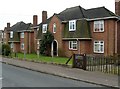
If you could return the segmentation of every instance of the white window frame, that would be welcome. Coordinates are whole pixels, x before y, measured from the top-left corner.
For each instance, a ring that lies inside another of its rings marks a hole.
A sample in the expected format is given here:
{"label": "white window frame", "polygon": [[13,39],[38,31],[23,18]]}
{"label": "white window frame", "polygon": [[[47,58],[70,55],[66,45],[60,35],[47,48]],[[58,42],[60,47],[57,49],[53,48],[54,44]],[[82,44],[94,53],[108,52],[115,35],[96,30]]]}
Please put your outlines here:
{"label": "white window frame", "polygon": [[40,41],[38,39],[37,41],[37,49],[39,49],[40,45]]}
{"label": "white window frame", "polygon": [[24,43],[21,43],[21,50],[24,50]]}
{"label": "white window frame", "polygon": [[39,31],[39,27],[38,26],[37,31]]}
{"label": "white window frame", "polygon": [[[104,53],[104,41],[95,40],[94,43],[94,53]],[[96,46],[97,44],[98,48],[97,50]]]}
{"label": "white window frame", "polygon": [[56,27],[56,23],[54,23],[53,26],[53,33],[56,33],[57,28]]}
{"label": "white window frame", "polygon": [[42,27],[42,33],[46,33],[47,31],[47,24],[43,24]]}
{"label": "white window frame", "polygon": [[21,32],[20,35],[21,38],[24,38],[24,32]]}
{"label": "white window frame", "polygon": [[3,31],[1,35],[2,39],[4,38],[4,34]]}
{"label": "white window frame", "polygon": [[69,31],[75,31],[76,29],[76,20],[70,20],[69,23]]}
{"label": "white window frame", "polygon": [[12,43],[10,43],[10,48],[13,49],[14,48],[14,44]]}
{"label": "white window frame", "polygon": [[[69,50],[77,50],[78,43],[76,42],[78,41],[69,41]],[[76,47],[76,48],[73,47],[77,46]]]}
{"label": "white window frame", "polygon": [[13,31],[10,31],[10,38],[13,38]]}
{"label": "white window frame", "polygon": [[4,38],[6,38],[6,33],[4,33]]}
{"label": "white window frame", "polygon": [[94,21],[94,32],[104,32],[104,20],[100,20],[98,21]]}

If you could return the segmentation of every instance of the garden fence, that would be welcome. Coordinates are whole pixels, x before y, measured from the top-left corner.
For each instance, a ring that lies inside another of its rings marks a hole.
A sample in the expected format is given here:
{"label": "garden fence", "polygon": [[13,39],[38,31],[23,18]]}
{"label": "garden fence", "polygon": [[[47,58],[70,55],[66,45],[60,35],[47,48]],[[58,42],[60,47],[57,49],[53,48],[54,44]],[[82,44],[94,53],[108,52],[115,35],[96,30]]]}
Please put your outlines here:
{"label": "garden fence", "polygon": [[107,57],[97,56],[99,57],[95,56],[87,56],[86,59],[87,59],[87,63],[86,70],[91,71],[99,71],[112,74],[116,74],[120,75],[119,71],[120,73],[120,57]]}

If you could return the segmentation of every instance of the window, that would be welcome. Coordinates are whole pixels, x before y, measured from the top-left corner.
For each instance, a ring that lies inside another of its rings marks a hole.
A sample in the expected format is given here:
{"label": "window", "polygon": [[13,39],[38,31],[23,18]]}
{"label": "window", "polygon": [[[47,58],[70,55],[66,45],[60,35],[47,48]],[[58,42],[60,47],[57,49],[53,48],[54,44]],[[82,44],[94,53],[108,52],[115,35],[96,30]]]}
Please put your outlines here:
{"label": "window", "polygon": [[11,50],[12,48],[13,50],[14,45],[12,42],[10,45]]}
{"label": "window", "polygon": [[6,38],[6,33],[4,33],[4,38]]}
{"label": "window", "polygon": [[24,38],[24,32],[21,33],[21,38]]}
{"label": "window", "polygon": [[39,39],[37,42],[37,49],[39,49],[40,45]]}
{"label": "window", "polygon": [[69,31],[75,31],[76,29],[76,20],[73,20],[69,21]]}
{"label": "window", "polygon": [[2,32],[2,38],[4,38],[4,34]]}
{"label": "window", "polygon": [[53,33],[56,33],[56,24],[54,22],[53,27]]}
{"label": "window", "polygon": [[104,41],[94,41],[94,52],[97,53],[104,53]]}
{"label": "window", "polygon": [[102,20],[100,21],[94,21],[94,32],[104,32],[104,21]]}
{"label": "window", "polygon": [[69,49],[72,50],[77,50],[77,41],[69,41]]}
{"label": "window", "polygon": [[38,26],[37,31],[39,31],[39,27]]}
{"label": "window", "polygon": [[24,50],[24,43],[21,43],[21,50]]}
{"label": "window", "polygon": [[42,32],[45,33],[47,32],[47,24],[43,24],[42,28]]}
{"label": "window", "polygon": [[10,38],[13,38],[13,31],[10,31]]}

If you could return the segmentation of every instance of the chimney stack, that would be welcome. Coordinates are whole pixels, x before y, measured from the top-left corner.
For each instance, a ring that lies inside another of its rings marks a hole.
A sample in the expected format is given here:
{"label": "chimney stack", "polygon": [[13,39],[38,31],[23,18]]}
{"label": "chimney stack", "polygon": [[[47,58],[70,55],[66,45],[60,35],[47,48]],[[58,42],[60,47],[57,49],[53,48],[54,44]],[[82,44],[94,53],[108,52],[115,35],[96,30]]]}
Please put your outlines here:
{"label": "chimney stack", "polygon": [[115,11],[116,15],[119,15],[120,17],[120,0],[115,0]]}
{"label": "chimney stack", "polygon": [[39,16],[35,15],[33,17],[33,26],[37,26],[38,22],[38,17]]}
{"label": "chimney stack", "polygon": [[47,11],[42,11],[42,23],[45,23],[47,19]]}
{"label": "chimney stack", "polygon": [[7,23],[7,28],[10,28],[10,23]]}

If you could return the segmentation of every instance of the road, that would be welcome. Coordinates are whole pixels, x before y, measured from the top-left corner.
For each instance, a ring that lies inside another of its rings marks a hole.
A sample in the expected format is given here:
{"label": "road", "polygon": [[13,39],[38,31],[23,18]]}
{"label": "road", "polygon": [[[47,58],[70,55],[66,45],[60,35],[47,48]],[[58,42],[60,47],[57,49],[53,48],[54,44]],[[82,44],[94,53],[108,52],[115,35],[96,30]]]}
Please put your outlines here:
{"label": "road", "polygon": [[2,64],[2,86],[5,87],[100,87],[102,86],[87,83],[79,81],[77,81],[73,80],[60,77],[47,74],[42,73],[29,70],[26,69],[13,66],[12,65]]}

